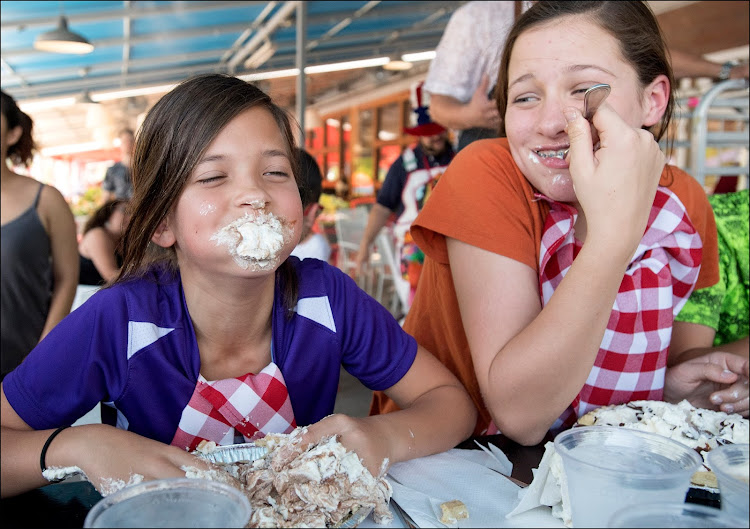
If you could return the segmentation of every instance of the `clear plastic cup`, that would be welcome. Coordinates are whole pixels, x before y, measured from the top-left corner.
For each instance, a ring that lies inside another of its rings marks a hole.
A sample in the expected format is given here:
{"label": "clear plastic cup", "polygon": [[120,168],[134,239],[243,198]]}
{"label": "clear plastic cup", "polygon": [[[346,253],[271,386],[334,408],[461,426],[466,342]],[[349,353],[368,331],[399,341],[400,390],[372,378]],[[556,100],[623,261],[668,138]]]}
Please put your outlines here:
{"label": "clear plastic cup", "polygon": [[680,503],[650,503],[639,505],[637,509],[630,506],[620,510],[614,514],[610,520],[608,527],[613,528],[641,528],[648,527],[671,528],[733,528],[747,526],[747,521],[743,522],[739,519],[719,509],[702,505],[679,502]]}
{"label": "clear plastic cup", "polygon": [[100,500],[89,512],[84,521],[84,528],[121,528],[125,527],[134,528],[160,527],[165,528],[217,528],[221,527],[242,528],[248,523],[251,513],[251,507],[248,499],[240,490],[225,484],[209,480],[186,478],[174,478],[149,481],[126,487],[115,493]]}
{"label": "clear plastic cup", "polygon": [[556,451],[561,456],[570,504],[573,526],[577,528],[586,527],[605,527],[613,513],[626,506],[651,502],[683,502],[693,473],[702,464],[702,459],[696,451],[676,441],[657,434],[615,427],[601,426],[571,428],[557,435],[554,442]]}
{"label": "clear plastic cup", "polygon": [[710,467],[717,476],[720,492],[721,508],[728,513],[745,521],[744,526],[748,526],[748,517],[750,513],[749,497],[750,491],[749,483],[750,481],[749,444],[731,444],[719,446],[708,452],[707,461]]}

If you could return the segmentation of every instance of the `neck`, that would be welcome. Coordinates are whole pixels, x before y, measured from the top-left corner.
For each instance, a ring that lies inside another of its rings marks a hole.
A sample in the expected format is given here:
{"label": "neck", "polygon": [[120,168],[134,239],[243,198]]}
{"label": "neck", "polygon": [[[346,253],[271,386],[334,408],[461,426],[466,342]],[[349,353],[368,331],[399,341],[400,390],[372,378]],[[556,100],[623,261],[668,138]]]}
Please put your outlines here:
{"label": "neck", "polygon": [[275,282],[274,275],[261,278],[220,280],[206,278],[205,274],[194,274],[189,270],[181,271],[185,298],[196,335],[201,359],[201,373],[209,380],[240,376],[250,372],[256,373],[270,362],[271,325]]}

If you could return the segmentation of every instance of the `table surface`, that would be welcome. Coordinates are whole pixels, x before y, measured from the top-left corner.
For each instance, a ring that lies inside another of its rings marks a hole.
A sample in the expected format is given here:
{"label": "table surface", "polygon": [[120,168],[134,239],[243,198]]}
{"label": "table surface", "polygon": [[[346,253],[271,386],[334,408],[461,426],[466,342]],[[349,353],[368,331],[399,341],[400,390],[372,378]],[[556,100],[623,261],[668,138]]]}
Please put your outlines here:
{"label": "table surface", "polygon": [[[17,496],[0,500],[2,511],[3,526],[25,528],[49,527],[64,528],[81,528],[88,512],[102,497],[88,481],[68,481],[42,487]],[[532,469],[537,467],[544,452],[544,442],[534,446],[522,446],[502,435],[495,435],[472,438],[458,445],[462,449],[478,449],[475,441],[485,446],[490,443],[501,449],[513,464],[512,478],[522,484],[529,484],[533,478]],[[701,497],[692,499],[688,493],[687,501],[717,506],[718,500],[714,497],[702,501]]]}

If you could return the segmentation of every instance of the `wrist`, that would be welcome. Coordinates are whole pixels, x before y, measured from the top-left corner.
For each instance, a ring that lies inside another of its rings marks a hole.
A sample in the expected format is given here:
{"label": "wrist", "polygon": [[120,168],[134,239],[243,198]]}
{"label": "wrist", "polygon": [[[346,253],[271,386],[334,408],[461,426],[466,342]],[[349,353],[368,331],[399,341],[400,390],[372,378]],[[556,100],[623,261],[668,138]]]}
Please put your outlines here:
{"label": "wrist", "polygon": [[728,61],[723,63],[719,72],[716,79],[719,81],[722,81],[730,79],[732,69],[737,66],[738,63],[735,61]]}

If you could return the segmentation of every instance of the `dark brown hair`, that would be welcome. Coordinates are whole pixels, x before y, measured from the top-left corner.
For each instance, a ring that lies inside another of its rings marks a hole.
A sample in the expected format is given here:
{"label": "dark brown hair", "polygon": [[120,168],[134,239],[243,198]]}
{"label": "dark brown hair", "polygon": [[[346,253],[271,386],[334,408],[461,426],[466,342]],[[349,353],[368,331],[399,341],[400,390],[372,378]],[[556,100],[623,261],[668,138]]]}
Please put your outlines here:
{"label": "dark brown hair", "polygon": [[[133,197],[131,203],[131,219],[123,239],[123,265],[115,282],[142,275],[151,263],[161,262],[176,271],[177,264],[174,248],[163,249],[150,240],[160,224],[172,210],[193,170],[213,140],[231,120],[249,108],[260,107],[269,111],[275,120],[284,138],[288,157],[299,188],[300,179],[293,132],[288,114],[274,103],[269,96],[255,86],[232,76],[221,74],[204,74],[185,80],[158,101],[148,113],[136,136],[132,163]],[[289,311],[296,305],[298,290],[296,274],[291,264],[284,262],[277,271],[277,280],[283,285],[285,306]]]}
{"label": "dark brown hair", "polygon": [[[670,86],[668,102],[660,122],[649,128],[657,141],[665,134],[672,116],[674,105],[674,78],[664,38],[657,21],[654,15],[645,2],[637,1],[551,1],[541,0],[535,3],[517,20],[508,35],[501,59],[496,88],[496,103],[501,117],[504,117],[508,101],[508,70],[510,59],[516,40],[525,32],[565,16],[578,15],[585,15],[616,39],[623,57],[635,70],[642,87],[646,86],[658,76],[663,74],[668,78]],[[504,122],[501,120],[500,135],[505,136]]]}
{"label": "dark brown hair", "polygon": [[322,173],[316,160],[304,149],[298,148],[297,153],[301,176],[300,181],[302,186],[300,189],[303,208],[318,202],[322,191]]}
{"label": "dark brown hair", "polygon": [[108,222],[112,215],[120,204],[126,204],[128,200],[122,199],[114,199],[106,202],[92,214],[86,222],[83,229],[83,234],[85,234],[92,229],[104,226]]}
{"label": "dark brown hair", "polygon": [[13,145],[8,146],[7,156],[13,164],[20,165],[29,166],[33,159],[33,155],[36,147],[32,134],[33,128],[33,121],[27,114],[20,110],[15,101],[10,95],[2,91],[1,102],[1,110],[6,119],[8,132],[18,126],[22,127],[22,132],[17,142]]}

